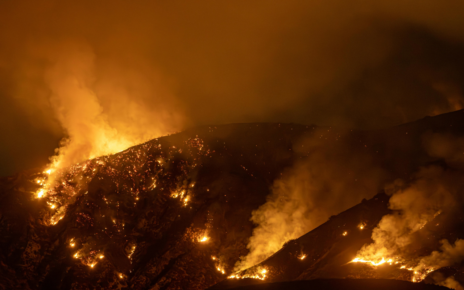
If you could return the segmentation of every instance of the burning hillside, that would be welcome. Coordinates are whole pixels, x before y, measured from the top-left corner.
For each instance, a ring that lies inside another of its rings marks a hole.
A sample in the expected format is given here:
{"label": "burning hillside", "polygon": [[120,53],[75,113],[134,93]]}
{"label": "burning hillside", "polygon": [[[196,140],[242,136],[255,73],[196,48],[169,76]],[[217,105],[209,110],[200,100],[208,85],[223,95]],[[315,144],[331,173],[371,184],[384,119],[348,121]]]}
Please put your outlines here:
{"label": "burning hillside", "polygon": [[[457,289],[463,289],[460,285],[464,280],[462,263],[464,259],[463,242],[464,234],[462,230],[464,221],[462,195],[464,187],[462,181],[463,171],[461,138],[463,132],[455,128],[445,132],[438,132],[434,127],[421,136],[423,144],[417,148],[426,148],[428,156],[435,158],[417,167],[417,171],[404,180],[399,179],[389,183],[385,190],[387,194],[383,193],[340,214],[309,233],[284,245],[280,251],[256,266],[240,271],[228,278],[244,278],[252,273],[257,273],[262,268],[267,269],[267,282],[316,279],[321,278],[385,278],[437,284]],[[395,128],[406,132],[414,126],[426,125],[418,123]],[[450,129],[457,123],[449,123]],[[441,142],[435,142],[438,136]],[[228,285],[223,281],[222,286]]]}
{"label": "burning hillside", "polygon": [[[459,111],[385,130],[365,132],[289,124],[242,124],[197,128],[150,141],[113,155],[103,156],[50,172],[45,168],[24,172],[1,180],[0,211],[0,284],[6,288],[37,289],[204,289],[224,280],[226,284],[233,280],[285,281],[321,278],[380,278],[412,280],[415,272],[430,271],[427,267],[408,271],[412,267],[419,267],[422,258],[441,256],[439,241],[447,237],[449,244],[443,243],[443,249],[455,249],[462,229],[458,196],[461,188],[455,181],[459,174],[459,158],[430,148],[434,143],[423,141],[434,136],[456,136],[464,134],[464,112]],[[408,221],[408,213],[422,213],[422,220],[413,226],[407,222],[403,232],[409,240],[390,255],[371,257],[358,252],[365,245],[370,245],[386,217],[402,214],[399,219]],[[437,264],[441,270],[421,277],[431,281],[432,274],[440,272],[444,279],[461,272],[455,264]],[[417,188],[430,188],[431,203],[414,204]],[[433,195],[435,180],[449,180],[444,194]],[[409,196],[410,207],[395,206],[395,200]],[[429,178],[418,170],[422,166],[437,168]],[[375,195],[384,184],[398,184],[397,188]],[[399,178],[405,180],[403,184],[393,182]]]}

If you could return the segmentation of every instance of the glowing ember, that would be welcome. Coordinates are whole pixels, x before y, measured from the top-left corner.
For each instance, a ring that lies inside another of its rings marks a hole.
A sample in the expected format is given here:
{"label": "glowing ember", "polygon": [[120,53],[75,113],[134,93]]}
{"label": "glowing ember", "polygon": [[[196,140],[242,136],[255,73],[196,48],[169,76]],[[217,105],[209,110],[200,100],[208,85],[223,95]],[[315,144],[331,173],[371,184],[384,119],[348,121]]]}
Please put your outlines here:
{"label": "glowing ember", "polygon": [[135,251],[136,247],[135,244],[131,249],[130,254],[129,252],[128,258],[130,258],[130,260]]}
{"label": "glowing ember", "polygon": [[299,257],[300,260],[304,260],[306,257],[306,255],[304,254]]}
{"label": "glowing ember", "polygon": [[37,194],[37,197],[40,198],[42,198],[44,194],[44,190],[42,189],[41,188]]}
{"label": "glowing ember", "polygon": [[78,253],[75,253],[73,257],[77,259],[79,257]]}
{"label": "glowing ember", "polygon": [[99,259],[103,259],[104,257],[104,255],[100,255],[99,258]]}
{"label": "glowing ember", "polygon": [[70,243],[70,246],[73,247],[76,245],[74,243]]}
{"label": "glowing ember", "polygon": [[209,240],[209,237],[205,236],[204,236],[198,241],[201,242],[205,242]]}
{"label": "glowing ember", "polygon": [[346,231],[344,232],[343,233],[342,235],[344,236],[347,236],[348,232]]}

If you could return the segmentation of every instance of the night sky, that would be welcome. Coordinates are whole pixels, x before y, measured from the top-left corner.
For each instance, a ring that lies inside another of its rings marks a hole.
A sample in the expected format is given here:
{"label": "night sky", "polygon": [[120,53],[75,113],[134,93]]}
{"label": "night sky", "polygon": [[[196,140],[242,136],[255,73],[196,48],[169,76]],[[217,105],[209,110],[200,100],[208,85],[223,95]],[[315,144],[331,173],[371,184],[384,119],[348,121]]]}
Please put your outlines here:
{"label": "night sky", "polygon": [[47,1],[4,0],[0,2],[0,108],[2,141],[0,145],[0,177],[22,170],[45,165],[63,137],[68,137],[82,148],[95,148],[105,140],[122,136],[134,142],[179,131],[196,125],[252,122],[287,122],[367,129],[381,128],[460,109],[464,106],[464,2],[459,0],[429,1],[403,1],[399,0],[359,1],[334,0],[192,1]]}

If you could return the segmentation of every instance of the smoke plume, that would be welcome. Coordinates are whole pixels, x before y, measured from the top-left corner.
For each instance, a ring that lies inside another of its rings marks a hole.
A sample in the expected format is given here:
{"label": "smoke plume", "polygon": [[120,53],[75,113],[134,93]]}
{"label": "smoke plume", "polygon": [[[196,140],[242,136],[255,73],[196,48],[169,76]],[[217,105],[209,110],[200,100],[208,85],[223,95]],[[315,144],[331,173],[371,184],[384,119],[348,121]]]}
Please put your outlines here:
{"label": "smoke plume", "polygon": [[[143,75],[124,70],[113,63],[99,63],[96,55],[90,46],[84,42],[72,41],[64,41],[59,43],[47,44],[59,46],[52,51],[58,51],[52,55],[44,55],[49,63],[44,69],[44,80],[50,91],[48,99],[51,107],[57,119],[66,132],[67,137],[61,141],[61,146],[57,150],[50,167],[52,171],[87,159],[120,151],[133,145],[141,143],[155,137],[172,132],[181,128],[183,120],[180,107],[173,108],[176,101],[172,94],[163,87],[161,78],[154,72],[148,71]],[[145,99],[158,100],[155,106],[149,104]]]}
{"label": "smoke plume", "polygon": [[394,192],[389,202],[389,207],[394,213],[384,216],[373,231],[372,236],[373,243],[362,247],[357,256],[366,260],[378,262],[384,258],[391,258],[401,253],[403,249],[412,242],[412,234],[420,230],[429,222],[444,211],[454,205],[456,195],[458,190],[457,185],[453,181],[458,180],[456,176],[447,172],[440,167],[432,166],[423,168],[415,175],[415,181],[408,186],[404,182],[398,181],[393,185],[389,186],[387,192]]}
{"label": "smoke plume", "polygon": [[422,258],[419,263],[414,270],[419,271],[426,269],[438,269],[444,267],[456,265],[464,260],[464,240],[459,239],[455,241],[454,245],[450,244],[448,240],[444,240],[440,241],[441,246],[439,251],[434,251],[428,256]]}
{"label": "smoke plume", "polygon": [[[412,182],[397,181],[387,187],[386,191],[392,195],[389,202],[389,208],[393,210],[392,214],[384,216],[373,231],[372,236],[373,243],[363,246],[356,256],[364,260],[378,262],[383,259],[408,257],[407,246],[413,243],[419,243],[414,234],[422,230],[425,225],[441,214],[450,214],[463,204],[462,193],[464,189],[464,183],[462,179],[463,172],[462,147],[463,141],[462,137],[449,134],[428,133],[423,135],[423,145],[429,155],[445,162],[443,166],[429,166],[421,168],[414,177]],[[415,261],[401,261],[409,264],[416,263],[413,268],[415,275],[423,275],[418,279],[423,279],[426,274],[443,267],[456,265],[464,260],[464,241],[460,239],[455,240],[454,245],[444,238],[441,242],[440,250],[434,251],[428,256],[422,257],[419,262]],[[454,288],[459,289],[460,285],[449,279],[441,279],[437,283],[453,285]],[[417,281],[416,276],[413,281]]]}
{"label": "smoke plume", "polygon": [[297,144],[293,148],[296,154],[307,156],[287,170],[282,177],[274,182],[271,193],[266,203],[253,212],[251,219],[256,225],[248,244],[249,254],[241,259],[234,267],[238,271],[250,267],[262,261],[277,251],[289,240],[297,238],[325,222],[329,217],[353,206],[361,201],[361,199],[370,197],[378,191],[386,174],[379,168],[370,155],[363,151],[364,146],[353,148],[343,141],[347,133],[338,132],[328,129],[316,129],[310,137]]}
{"label": "smoke plume", "polygon": [[451,276],[441,281],[437,281],[437,284],[440,285],[447,287],[451,289],[460,290],[464,290],[464,288],[458,281],[457,282],[453,276]]}
{"label": "smoke plume", "polygon": [[[213,1],[209,0],[187,1],[96,1],[19,0],[0,2],[0,109],[2,140],[0,156],[6,165],[1,168],[0,175],[11,174],[19,170],[43,165],[62,137],[78,142],[59,152],[72,151],[78,147],[88,152],[136,142],[145,136],[157,135],[198,125],[243,122],[286,122],[362,128],[374,128],[390,126],[463,107],[464,27],[464,4],[458,1],[445,2],[399,1],[309,1],[301,0]],[[93,112],[82,112],[80,117],[92,119],[92,125],[87,123],[89,140],[77,140],[76,123],[65,119],[72,115],[73,106],[83,107],[70,100],[71,96],[86,102]],[[80,83],[79,87],[70,79],[75,77]]]}

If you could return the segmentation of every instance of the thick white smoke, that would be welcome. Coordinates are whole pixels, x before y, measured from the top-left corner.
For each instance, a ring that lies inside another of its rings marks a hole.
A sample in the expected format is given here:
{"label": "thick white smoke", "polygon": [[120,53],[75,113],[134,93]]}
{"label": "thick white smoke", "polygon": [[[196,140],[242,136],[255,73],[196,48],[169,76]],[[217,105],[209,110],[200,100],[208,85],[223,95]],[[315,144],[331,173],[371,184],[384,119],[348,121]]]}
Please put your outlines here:
{"label": "thick white smoke", "polygon": [[376,166],[370,156],[355,148],[349,148],[346,144],[339,141],[345,133],[338,132],[328,129],[316,129],[310,137],[295,145],[293,149],[298,154],[308,156],[285,172],[282,177],[274,182],[266,203],[253,212],[251,220],[257,225],[248,244],[249,254],[236,263],[235,268],[236,272],[252,266],[262,261],[280,249],[287,241],[297,238],[325,222],[330,216],[338,213],[358,203],[364,198],[368,198],[376,194],[380,188],[384,177],[384,172]]}
{"label": "thick white smoke", "polygon": [[56,43],[48,44],[48,50],[55,53],[42,56],[48,60],[49,64],[44,71],[44,79],[50,90],[49,101],[52,109],[59,122],[67,134],[67,138],[62,141],[61,147],[56,150],[56,154],[52,159],[51,170],[58,169],[91,158],[120,151],[128,147],[180,129],[183,124],[181,109],[176,103],[176,99],[166,88],[162,82],[162,78],[151,69],[139,66],[135,69],[124,69],[120,64],[109,59],[100,60],[89,45],[82,41],[65,41]]}

